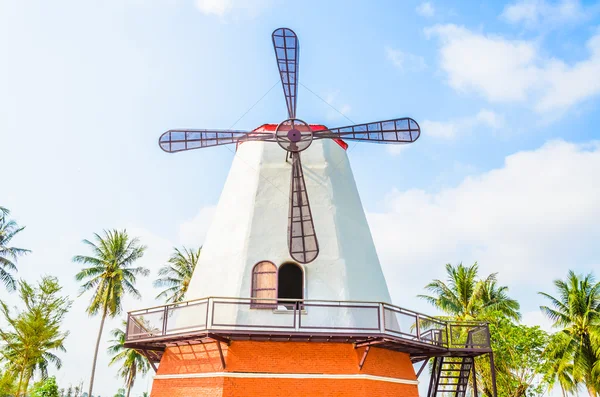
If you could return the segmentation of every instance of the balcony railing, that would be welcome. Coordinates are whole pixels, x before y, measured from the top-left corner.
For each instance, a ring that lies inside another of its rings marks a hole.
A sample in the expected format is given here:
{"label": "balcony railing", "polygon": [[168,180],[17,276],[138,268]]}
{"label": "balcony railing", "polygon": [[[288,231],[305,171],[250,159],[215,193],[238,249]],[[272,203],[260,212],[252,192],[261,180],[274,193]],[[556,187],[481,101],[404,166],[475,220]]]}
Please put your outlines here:
{"label": "balcony railing", "polygon": [[374,302],[270,299],[230,298],[211,297],[129,312],[126,339],[128,345],[171,341],[196,335],[208,334],[233,336],[240,335],[269,335],[346,337],[352,340],[383,338],[392,340],[396,343],[403,343],[437,349],[487,351],[491,348],[488,324],[481,322],[451,322],[385,303]]}

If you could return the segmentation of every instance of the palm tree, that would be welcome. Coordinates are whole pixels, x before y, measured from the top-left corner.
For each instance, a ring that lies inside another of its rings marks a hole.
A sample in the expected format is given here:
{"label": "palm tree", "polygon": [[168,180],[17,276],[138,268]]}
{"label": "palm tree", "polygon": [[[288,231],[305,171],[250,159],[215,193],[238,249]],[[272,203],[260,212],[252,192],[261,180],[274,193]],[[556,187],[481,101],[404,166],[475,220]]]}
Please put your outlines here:
{"label": "palm tree", "polygon": [[59,357],[55,355],[53,351],[65,351],[64,342],[69,332],[61,332],[61,324],[72,303],[67,298],[59,295],[61,288],[56,278],[44,276],[36,288],[23,281],[19,281],[19,295],[26,309],[14,317],[6,304],[0,301],[0,311],[9,327],[4,330],[0,330],[0,339],[2,343],[0,354],[8,364],[8,369],[17,379],[16,397],[25,393],[32,377],[36,371],[40,373],[42,379],[47,378],[49,365],[53,363],[57,370],[61,368],[62,363]]}
{"label": "palm tree", "polygon": [[9,273],[12,271],[16,272],[17,270],[15,263],[18,257],[30,252],[29,250],[18,248],[8,246],[12,238],[24,229],[24,227],[19,227],[14,220],[6,219],[10,213],[10,211],[4,207],[0,207],[0,281],[4,283],[7,289],[12,292],[16,289],[16,283],[14,277]]}
{"label": "palm tree", "polygon": [[94,354],[88,395],[92,396],[96,362],[101,338],[105,320],[107,316],[113,318],[122,312],[122,297],[128,293],[139,299],[141,295],[134,285],[138,276],[147,276],[150,272],[144,267],[134,267],[135,261],[142,257],[145,251],[146,247],[140,244],[138,238],[130,238],[126,231],[111,230],[113,231],[104,231],[104,236],[94,234],[96,243],[86,240],[82,242],[92,249],[93,256],[75,256],[72,261],[89,266],[81,270],[75,277],[77,281],[86,281],[82,284],[80,296],[91,289],[93,293],[87,312],[91,316],[101,313],[101,321]]}
{"label": "palm tree", "polygon": [[600,394],[600,377],[597,372],[600,365],[600,283],[595,281],[593,275],[589,274],[584,277],[569,270],[567,280],[555,280],[554,284],[558,293],[558,299],[544,292],[538,293],[551,301],[551,306],[540,306],[541,311],[553,322],[553,326],[559,330],[548,353],[549,357],[561,355],[568,357],[572,365],[572,379],[574,383],[584,383],[590,396],[594,397]]}
{"label": "palm tree", "polygon": [[570,393],[575,393],[579,384],[573,377],[573,358],[569,351],[567,351],[568,343],[565,343],[566,334],[560,333],[553,334],[550,341],[543,354],[546,361],[549,365],[547,371],[544,375],[545,381],[551,390],[558,381],[563,397]]}
{"label": "palm tree", "polygon": [[176,247],[168,262],[169,264],[164,266],[160,269],[158,274],[163,277],[154,281],[154,287],[167,287],[155,298],[166,298],[166,302],[179,302],[183,300],[188,289],[189,284],[200,255],[202,247],[198,248],[196,251],[183,247],[183,252]]}
{"label": "palm tree", "polygon": [[122,321],[122,328],[115,328],[110,332],[114,339],[110,342],[114,344],[108,348],[108,352],[113,355],[109,365],[113,365],[119,362],[122,362],[118,375],[125,379],[126,393],[126,397],[129,397],[131,389],[138,374],[144,375],[149,371],[150,365],[147,358],[136,350],[124,347],[126,339],[125,329],[127,325],[126,321]]}
{"label": "palm tree", "polygon": [[478,266],[476,262],[470,266],[463,266],[461,262],[457,267],[446,263],[446,270],[448,277],[447,283],[436,279],[424,287],[434,295],[417,295],[456,320],[466,320],[485,319],[494,314],[501,314],[506,317],[516,320],[520,318],[518,302],[507,295],[508,287],[504,286],[498,287],[496,277],[498,273],[493,273],[483,280],[478,279]]}

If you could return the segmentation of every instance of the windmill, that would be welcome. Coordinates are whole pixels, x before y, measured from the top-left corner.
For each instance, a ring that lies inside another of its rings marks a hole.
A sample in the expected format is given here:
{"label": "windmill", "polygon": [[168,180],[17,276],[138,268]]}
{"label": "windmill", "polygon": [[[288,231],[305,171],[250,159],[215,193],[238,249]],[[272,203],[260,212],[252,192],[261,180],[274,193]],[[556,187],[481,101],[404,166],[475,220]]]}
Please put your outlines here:
{"label": "windmill", "polygon": [[[476,355],[490,354],[490,370],[494,373],[489,329],[486,323],[445,321],[393,305],[351,169],[344,140],[399,144],[411,143],[418,139],[421,130],[415,120],[404,118],[333,128],[307,123],[296,117],[299,45],[295,33],[284,27],[273,32],[273,43],[289,118],[278,124],[264,124],[252,131],[180,129],[167,131],[159,139],[160,147],[169,153],[229,144],[239,144],[203,244],[203,249],[188,287],[186,301],[131,311],[128,315],[126,346],[144,353],[152,365],[161,363],[153,381],[152,397],[235,395],[270,397],[286,395],[353,396],[418,396],[418,376],[432,360],[429,397],[450,393],[465,397],[469,382],[473,381],[472,394],[477,397]],[[320,244],[314,229],[317,224]],[[422,364],[417,373],[415,362]],[[309,192],[314,203],[309,206]]]}
{"label": "windmill", "polygon": [[172,129],[162,134],[159,139],[159,145],[165,152],[172,153],[223,145],[237,144],[249,141],[261,141],[277,143],[291,157],[291,183],[289,200],[288,233],[288,249],[291,257],[298,262],[304,264],[314,261],[319,253],[319,245],[315,229],[303,172],[300,153],[308,148],[315,139],[341,139],[351,141],[368,142],[384,144],[408,144],[416,141],[420,135],[420,127],[416,121],[407,117],[341,127],[312,130],[310,125],[296,116],[299,62],[299,42],[295,33],[289,28],[279,28],[272,33],[272,40],[289,118],[279,123],[274,132],[204,129]]}

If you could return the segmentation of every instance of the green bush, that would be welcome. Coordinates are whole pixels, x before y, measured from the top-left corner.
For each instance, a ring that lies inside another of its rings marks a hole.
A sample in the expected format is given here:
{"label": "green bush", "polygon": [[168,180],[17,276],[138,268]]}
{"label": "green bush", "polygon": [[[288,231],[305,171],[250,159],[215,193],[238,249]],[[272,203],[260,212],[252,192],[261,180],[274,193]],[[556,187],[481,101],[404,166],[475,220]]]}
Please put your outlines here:
{"label": "green bush", "polygon": [[36,383],[34,385],[31,392],[30,397],[60,397],[58,386],[57,386],[55,377],[50,377],[46,379]]}

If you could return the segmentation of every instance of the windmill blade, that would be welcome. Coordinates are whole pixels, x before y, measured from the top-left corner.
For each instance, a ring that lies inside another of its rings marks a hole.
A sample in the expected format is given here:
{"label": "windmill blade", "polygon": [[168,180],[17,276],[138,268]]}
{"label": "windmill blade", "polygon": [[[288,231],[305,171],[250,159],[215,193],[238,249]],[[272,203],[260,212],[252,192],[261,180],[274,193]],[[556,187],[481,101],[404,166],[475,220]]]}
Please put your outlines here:
{"label": "windmill blade", "polygon": [[340,139],[355,141],[365,141],[377,143],[391,144],[416,142],[420,135],[420,127],[416,121],[410,118],[399,118],[390,120],[361,124],[350,126],[314,131],[313,132],[313,139],[320,139],[325,138]]}
{"label": "windmill blade", "polygon": [[313,220],[308,198],[300,157],[300,153],[291,152],[292,166],[289,215],[288,224],[288,246],[291,257],[298,262],[304,264],[311,262],[318,256],[319,250],[317,238],[315,232]]}
{"label": "windmill blade", "polygon": [[295,118],[296,114],[296,108],[298,84],[298,70],[299,42],[297,36],[291,29],[285,28],[279,28],[274,31],[272,35],[273,44],[283,89],[288,111],[289,118]]}
{"label": "windmill blade", "polygon": [[271,141],[275,142],[275,137],[273,133],[261,132],[251,132],[231,130],[210,130],[188,129],[174,130],[170,130],[162,134],[159,139],[159,145],[164,152],[173,153],[183,151],[223,145],[236,143],[244,141]]}

